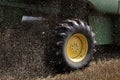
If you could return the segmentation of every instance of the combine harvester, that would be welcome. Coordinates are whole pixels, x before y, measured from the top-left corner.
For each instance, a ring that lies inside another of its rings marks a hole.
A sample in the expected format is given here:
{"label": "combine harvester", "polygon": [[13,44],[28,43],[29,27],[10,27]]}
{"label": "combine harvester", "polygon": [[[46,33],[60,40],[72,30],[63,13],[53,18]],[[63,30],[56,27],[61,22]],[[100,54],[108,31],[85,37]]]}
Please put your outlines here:
{"label": "combine harvester", "polygon": [[89,64],[92,59],[94,51],[94,46],[96,45],[111,44],[120,45],[120,0],[0,0],[0,28],[5,28],[3,29],[10,28],[17,28],[21,23],[21,22],[23,15],[26,16],[31,16],[33,17],[27,19],[27,21],[23,19],[23,22],[28,22],[37,20],[42,19],[41,17],[50,22],[50,26],[52,26],[53,27],[48,30],[49,35],[49,37],[46,33],[47,31],[43,32],[44,36],[46,36],[45,49],[44,53],[45,57],[44,59],[48,65],[49,68],[56,70],[62,70],[60,71],[71,70],[80,69],[85,67]]}

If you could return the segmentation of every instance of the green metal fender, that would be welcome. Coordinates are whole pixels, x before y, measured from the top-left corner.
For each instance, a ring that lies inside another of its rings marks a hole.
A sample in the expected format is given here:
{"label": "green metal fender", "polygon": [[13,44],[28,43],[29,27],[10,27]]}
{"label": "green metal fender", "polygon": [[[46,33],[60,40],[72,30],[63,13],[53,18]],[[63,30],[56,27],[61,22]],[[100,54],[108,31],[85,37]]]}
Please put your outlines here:
{"label": "green metal fender", "polygon": [[89,2],[89,4],[91,4],[97,9],[103,12],[108,13],[116,14],[120,14],[120,0],[88,0]]}

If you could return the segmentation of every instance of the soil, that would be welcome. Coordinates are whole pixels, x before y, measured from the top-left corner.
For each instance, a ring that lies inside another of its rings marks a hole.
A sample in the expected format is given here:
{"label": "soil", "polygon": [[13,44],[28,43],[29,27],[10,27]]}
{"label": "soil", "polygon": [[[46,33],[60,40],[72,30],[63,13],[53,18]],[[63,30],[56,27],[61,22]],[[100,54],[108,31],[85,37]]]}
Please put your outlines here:
{"label": "soil", "polygon": [[47,21],[42,22],[36,21],[37,22],[28,23],[30,22],[24,23],[17,29],[0,29],[0,80],[99,80],[119,80],[120,78],[120,55],[119,47],[114,47],[114,51],[113,49],[112,51],[113,47],[102,48],[100,46],[97,51],[94,55],[94,59],[90,65],[90,66],[82,70],[77,70],[72,72],[61,74],[57,74],[53,76],[49,71],[49,70],[45,64],[44,57],[44,52],[46,45],[48,39],[47,36],[51,36],[50,33],[52,27],[49,27],[49,22]]}
{"label": "soil", "polygon": [[[49,27],[48,21],[44,22],[35,21],[31,23],[30,22],[22,23],[22,25],[17,29],[0,29],[1,30],[0,35],[0,68],[0,75],[6,74],[15,75],[19,77],[19,75],[23,75],[23,76],[27,75],[27,76],[29,75],[30,77],[34,76],[45,76],[46,72],[47,71],[47,74],[49,70],[46,70],[48,68],[45,68],[44,62],[43,57],[44,59],[44,52],[45,44],[44,44],[46,40],[46,35],[50,35],[48,33],[50,29],[48,29]],[[39,26],[42,25],[44,26]],[[44,72],[44,75],[43,74]]]}

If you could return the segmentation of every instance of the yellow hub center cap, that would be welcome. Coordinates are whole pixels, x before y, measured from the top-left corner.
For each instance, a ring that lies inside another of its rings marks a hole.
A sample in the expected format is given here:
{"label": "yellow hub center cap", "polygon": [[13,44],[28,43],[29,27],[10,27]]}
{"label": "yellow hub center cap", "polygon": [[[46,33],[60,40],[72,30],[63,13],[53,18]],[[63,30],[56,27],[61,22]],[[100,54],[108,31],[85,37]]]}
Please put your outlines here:
{"label": "yellow hub center cap", "polygon": [[73,37],[72,35],[68,41],[66,48],[67,55],[70,60],[74,62],[79,62],[83,60],[87,54],[88,48],[88,42],[86,37],[82,34],[76,33],[78,34],[74,34]]}

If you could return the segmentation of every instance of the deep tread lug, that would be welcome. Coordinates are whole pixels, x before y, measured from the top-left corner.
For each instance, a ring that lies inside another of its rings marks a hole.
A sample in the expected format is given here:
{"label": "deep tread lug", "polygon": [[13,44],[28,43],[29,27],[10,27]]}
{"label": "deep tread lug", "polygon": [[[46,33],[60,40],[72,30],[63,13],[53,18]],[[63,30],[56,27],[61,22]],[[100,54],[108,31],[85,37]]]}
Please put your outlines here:
{"label": "deep tread lug", "polygon": [[87,26],[87,28],[90,32],[92,30],[90,26]]}
{"label": "deep tread lug", "polygon": [[58,28],[65,28],[70,31],[74,30],[73,29],[73,28],[68,26],[68,24],[60,24],[60,27]]}
{"label": "deep tread lug", "polygon": [[84,27],[86,27],[83,21],[80,21],[80,24]]}
{"label": "deep tread lug", "polygon": [[94,53],[98,51],[95,49],[93,49]]}
{"label": "deep tread lug", "polygon": [[79,24],[74,20],[66,20],[69,22],[73,24],[73,26],[79,26]]}
{"label": "deep tread lug", "polygon": [[60,36],[67,36],[67,34],[65,33],[59,33]]}
{"label": "deep tread lug", "polygon": [[97,44],[97,41],[94,40],[94,44]]}
{"label": "deep tread lug", "polygon": [[93,32],[92,31],[92,36],[95,37],[95,33]]}
{"label": "deep tread lug", "polygon": [[64,41],[60,41],[56,43],[58,46],[62,44],[63,42]]}

